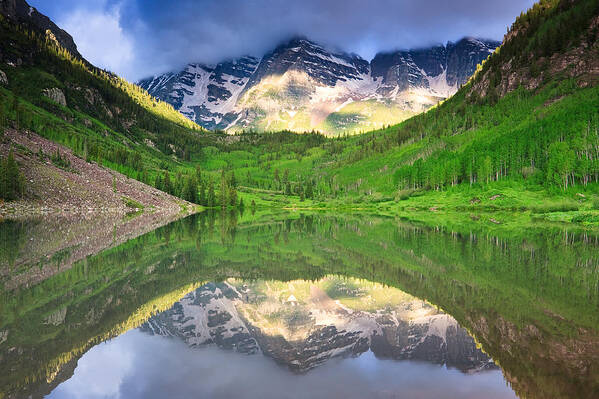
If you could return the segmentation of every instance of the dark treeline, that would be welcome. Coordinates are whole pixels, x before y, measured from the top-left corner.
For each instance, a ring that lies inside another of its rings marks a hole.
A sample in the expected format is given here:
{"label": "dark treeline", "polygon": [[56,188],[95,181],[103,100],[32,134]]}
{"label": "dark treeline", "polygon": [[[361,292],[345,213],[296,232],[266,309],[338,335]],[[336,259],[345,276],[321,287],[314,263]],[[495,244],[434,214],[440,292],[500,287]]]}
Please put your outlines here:
{"label": "dark treeline", "polygon": [[[179,173],[174,177],[166,170],[162,175],[157,173],[153,186],[163,191],[181,198],[189,202],[205,206],[211,208],[219,207],[224,208],[234,207],[244,208],[243,200],[238,194],[237,189],[238,185],[234,171],[227,172],[222,170],[220,179],[217,186],[213,178],[208,174],[202,173],[201,169],[198,165],[194,174],[190,174],[184,175]],[[146,174],[142,174],[139,178],[140,182],[148,178]]]}
{"label": "dark treeline", "polygon": [[11,201],[22,197],[24,190],[24,178],[14,157],[12,152],[10,152],[7,157],[0,157],[0,200]]}

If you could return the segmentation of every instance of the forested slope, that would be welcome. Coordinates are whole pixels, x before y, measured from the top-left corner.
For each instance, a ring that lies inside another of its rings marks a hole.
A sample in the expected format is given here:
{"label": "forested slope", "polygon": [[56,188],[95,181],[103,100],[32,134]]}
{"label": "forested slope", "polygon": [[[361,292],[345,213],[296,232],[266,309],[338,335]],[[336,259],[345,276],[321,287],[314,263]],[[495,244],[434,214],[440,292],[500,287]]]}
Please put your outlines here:
{"label": "forested slope", "polygon": [[[599,177],[599,92],[596,87],[599,76],[599,46],[598,42],[599,2],[595,0],[567,1],[547,1],[543,0],[517,19],[507,35],[503,45],[484,63],[472,80],[453,97],[435,109],[391,128],[354,139],[354,147],[339,164],[338,171],[344,182],[348,181],[345,164],[354,173],[360,174],[360,168],[369,169],[362,178],[381,192],[391,194],[394,189],[419,189],[442,190],[458,184],[485,184],[502,179],[527,180],[538,185],[566,188],[572,185],[585,185],[596,182]],[[373,165],[391,171],[378,176],[371,175]]]}
{"label": "forested slope", "polygon": [[[32,17],[11,13],[11,4],[4,5],[0,15],[0,130],[11,128],[24,132],[30,131],[70,148],[79,157],[120,172],[149,184],[165,180],[168,173],[173,183],[168,192],[182,197],[183,185],[191,180],[191,167],[186,164],[199,150],[203,129],[187,119],[167,104],[154,99],[138,87],[113,74],[95,67],[80,56],[70,36],[36,11],[29,13]],[[4,149],[20,152],[20,147],[3,136]],[[39,22],[40,17],[54,28],[44,31]],[[13,3],[19,7],[28,4],[20,0]],[[70,51],[63,47],[64,43],[72,43]],[[184,175],[189,171],[190,177]]]}

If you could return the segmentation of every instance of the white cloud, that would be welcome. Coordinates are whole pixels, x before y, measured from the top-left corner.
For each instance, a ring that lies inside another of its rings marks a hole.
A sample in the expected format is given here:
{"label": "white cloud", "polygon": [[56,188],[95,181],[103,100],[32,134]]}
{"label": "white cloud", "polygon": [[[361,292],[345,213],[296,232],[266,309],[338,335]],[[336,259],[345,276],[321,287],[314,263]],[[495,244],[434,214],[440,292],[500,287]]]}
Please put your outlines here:
{"label": "white cloud", "polygon": [[94,65],[116,72],[125,76],[129,75],[130,69],[135,59],[133,38],[123,30],[120,24],[120,12],[119,7],[114,7],[106,11],[94,11],[79,9],[63,17],[58,24],[73,36],[81,54]]}

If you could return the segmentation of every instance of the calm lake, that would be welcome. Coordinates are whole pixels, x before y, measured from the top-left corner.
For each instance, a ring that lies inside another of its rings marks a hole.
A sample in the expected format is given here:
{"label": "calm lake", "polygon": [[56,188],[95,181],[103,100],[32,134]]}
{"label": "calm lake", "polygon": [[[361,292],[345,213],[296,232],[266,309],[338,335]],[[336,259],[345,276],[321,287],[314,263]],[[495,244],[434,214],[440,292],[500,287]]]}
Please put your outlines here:
{"label": "calm lake", "polygon": [[599,398],[599,236],[591,232],[554,224],[515,231],[477,227],[445,228],[414,224],[400,219],[350,214],[293,214],[253,215],[245,214],[197,214],[152,230],[126,231],[94,220],[72,223],[59,219],[0,222],[0,398],[423,398]]}

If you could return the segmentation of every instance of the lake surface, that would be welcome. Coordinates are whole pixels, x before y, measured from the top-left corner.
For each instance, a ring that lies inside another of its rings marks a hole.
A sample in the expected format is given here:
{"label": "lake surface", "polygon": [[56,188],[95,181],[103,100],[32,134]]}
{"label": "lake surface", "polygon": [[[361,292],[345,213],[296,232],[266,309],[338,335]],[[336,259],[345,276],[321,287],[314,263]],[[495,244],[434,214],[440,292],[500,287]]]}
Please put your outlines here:
{"label": "lake surface", "polygon": [[81,223],[66,229],[66,221],[44,220],[0,223],[0,263],[2,291],[0,302],[0,397],[65,398],[326,398],[599,398],[599,238],[591,232],[552,224],[519,231],[490,230],[480,225],[452,229],[419,225],[397,219],[358,215],[299,214],[255,215],[196,214],[125,241],[114,233],[112,246],[93,224],[87,233]]}

